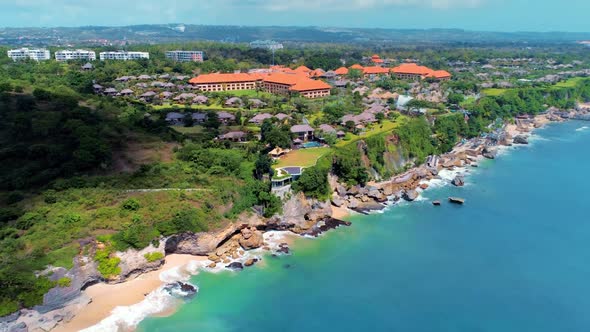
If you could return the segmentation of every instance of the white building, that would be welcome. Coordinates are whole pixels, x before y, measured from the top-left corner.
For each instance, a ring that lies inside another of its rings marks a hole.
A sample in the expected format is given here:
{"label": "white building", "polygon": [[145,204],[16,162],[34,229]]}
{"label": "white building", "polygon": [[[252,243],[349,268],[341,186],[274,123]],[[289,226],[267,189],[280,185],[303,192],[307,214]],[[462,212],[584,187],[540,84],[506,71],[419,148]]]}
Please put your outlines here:
{"label": "white building", "polygon": [[118,51],[114,52],[102,52],[99,54],[100,58],[101,61],[108,60],[136,60],[146,58],[144,59],[149,59],[149,53],[147,52],[133,52],[121,51]]}
{"label": "white building", "polygon": [[77,50],[65,50],[59,51],[55,53],[55,57],[57,61],[80,60],[92,61],[96,60],[96,54],[94,51],[84,50],[79,49]]}
{"label": "white building", "polygon": [[178,50],[174,51],[167,51],[165,54],[166,58],[169,59],[176,61],[183,62],[203,62],[203,58],[204,54],[202,51],[185,51]]}
{"label": "white building", "polygon": [[268,49],[272,51],[275,51],[284,48],[283,44],[270,40],[257,40],[250,43],[250,47],[253,48],[263,48]]}
{"label": "white building", "polygon": [[34,49],[22,48],[20,49],[9,50],[7,53],[9,58],[15,61],[19,61],[29,59],[37,61],[42,61],[50,59],[50,52],[46,49]]}

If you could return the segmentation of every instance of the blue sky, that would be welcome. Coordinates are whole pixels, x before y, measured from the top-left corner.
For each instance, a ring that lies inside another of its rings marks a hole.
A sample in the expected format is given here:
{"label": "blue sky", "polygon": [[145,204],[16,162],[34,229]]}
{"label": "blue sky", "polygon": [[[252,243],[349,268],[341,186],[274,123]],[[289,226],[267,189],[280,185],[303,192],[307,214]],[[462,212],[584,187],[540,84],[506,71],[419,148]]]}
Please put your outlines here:
{"label": "blue sky", "polygon": [[116,25],[171,23],[233,25],[279,25],[402,28],[462,28],[472,30],[501,31],[567,31],[590,32],[590,27],[587,16],[590,12],[590,0],[373,0],[159,0],[0,0],[0,27],[48,26]]}

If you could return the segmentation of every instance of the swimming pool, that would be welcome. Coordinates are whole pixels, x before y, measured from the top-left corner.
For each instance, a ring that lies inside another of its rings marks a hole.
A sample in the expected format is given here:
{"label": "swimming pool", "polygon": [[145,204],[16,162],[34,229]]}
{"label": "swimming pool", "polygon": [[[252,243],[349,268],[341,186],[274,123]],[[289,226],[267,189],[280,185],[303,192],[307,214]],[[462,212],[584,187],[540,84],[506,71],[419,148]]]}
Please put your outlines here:
{"label": "swimming pool", "polygon": [[322,145],[318,142],[305,142],[307,143],[303,143],[302,146],[304,148],[312,148],[321,147]]}

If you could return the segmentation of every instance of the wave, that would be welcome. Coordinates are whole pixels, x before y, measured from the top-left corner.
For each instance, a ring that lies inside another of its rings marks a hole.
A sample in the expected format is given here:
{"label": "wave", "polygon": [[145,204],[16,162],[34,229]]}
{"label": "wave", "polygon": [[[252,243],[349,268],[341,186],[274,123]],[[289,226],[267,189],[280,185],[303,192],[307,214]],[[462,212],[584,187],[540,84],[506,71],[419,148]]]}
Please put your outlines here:
{"label": "wave", "polygon": [[576,129],[575,131],[579,132],[587,130],[589,127],[585,126],[583,126],[581,127]]}
{"label": "wave", "polygon": [[115,307],[109,316],[97,324],[81,331],[85,332],[123,331],[133,329],[143,320],[149,316],[161,313],[177,306],[181,302],[178,298],[172,295],[162,286],[156,290],[148,294],[145,299],[135,305]]}

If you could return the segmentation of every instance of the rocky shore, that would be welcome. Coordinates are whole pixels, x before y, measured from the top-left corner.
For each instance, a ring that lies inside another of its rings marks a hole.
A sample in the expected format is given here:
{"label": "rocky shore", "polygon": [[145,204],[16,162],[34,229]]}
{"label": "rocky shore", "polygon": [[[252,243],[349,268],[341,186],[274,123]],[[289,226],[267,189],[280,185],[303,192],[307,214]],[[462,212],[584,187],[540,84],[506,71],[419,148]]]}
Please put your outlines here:
{"label": "rocky shore", "polygon": [[[331,176],[330,181],[333,190],[331,201],[332,205],[341,210],[346,210],[364,214],[383,209],[401,200],[412,202],[419,198],[420,192],[427,189],[429,180],[440,179],[439,172],[443,170],[451,170],[464,167],[478,167],[478,162],[481,158],[496,159],[499,146],[509,146],[521,144],[528,144],[528,140],[533,130],[542,127],[551,122],[562,122],[571,119],[577,119],[590,118],[590,113],[586,110],[578,110],[562,111],[552,108],[548,112],[534,117],[525,116],[516,118],[514,124],[507,124],[502,129],[484,137],[471,139],[457,145],[451,152],[438,156],[430,156],[424,164],[413,168],[386,181],[369,183],[364,186],[348,186],[338,182],[337,178]],[[457,186],[464,186],[464,177],[459,175],[452,179],[451,184]]]}
{"label": "rocky shore", "polygon": [[[419,198],[420,192],[428,189],[428,181],[439,178],[439,172],[467,166],[476,167],[481,158],[496,159],[499,146],[509,146],[515,144],[528,144],[528,138],[533,130],[548,123],[590,117],[586,111],[568,111],[550,110],[545,114],[534,117],[520,117],[492,135],[469,140],[458,145],[449,153],[438,156],[430,156],[425,164],[413,168],[386,181],[368,183],[364,186],[347,186],[339,182],[336,177],[330,175],[330,183],[333,193],[330,200],[325,202],[307,198],[302,194],[293,195],[284,203],[282,215],[266,219],[254,213],[245,213],[235,222],[229,223],[222,229],[210,232],[180,234],[160,239],[157,246],[152,244],[141,251],[131,250],[115,253],[120,260],[121,273],[117,276],[106,280],[99,272],[93,254],[102,244],[93,240],[82,240],[83,245],[91,245],[93,249],[86,255],[76,256],[73,269],[50,268],[43,272],[55,280],[65,277],[72,279],[69,287],[55,287],[45,295],[43,304],[31,309],[24,309],[12,315],[0,318],[0,331],[17,332],[59,330],[88,306],[92,299],[84,290],[92,285],[99,284],[113,285],[126,283],[148,273],[160,270],[170,255],[187,255],[203,257],[205,267],[209,269],[224,269],[240,270],[256,264],[262,257],[247,254],[253,250],[261,250],[279,254],[288,254],[290,250],[287,243],[269,244],[263,233],[271,231],[285,231],[304,236],[316,236],[331,229],[351,224],[340,219],[348,210],[364,214],[383,209],[388,205],[403,200],[411,202]],[[172,283],[165,286],[171,289],[179,288],[190,290],[187,296],[193,296],[198,291],[189,284]],[[149,262],[145,257],[146,253],[160,252],[164,258]],[[452,185],[461,186],[465,183],[461,176],[452,180]]]}
{"label": "rocky shore", "polygon": [[[124,285],[154,271],[159,271],[170,255],[188,255],[197,259],[202,256],[206,261],[203,265],[208,269],[226,268],[233,270],[239,270],[256,264],[262,257],[253,257],[247,253],[255,249],[271,252],[278,255],[288,254],[290,250],[287,243],[271,244],[266,242],[263,233],[271,231],[286,231],[304,236],[316,236],[333,228],[350,225],[350,223],[332,218],[332,207],[330,203],[307,198],[302,194],[295,194],[285,202],[282,215],[266,219],[252,212],[242,214],[237,220],[216,231],[197,233],[185,233],[159,239],[157,247],[153,244],[142,250],[130,250],[114,253],[120,260],[119,266],[122,271],[116,276],[108,279],[103,277],[97,269],[97,264],[92,258],[96,250],[101,248],[103,244],[94,240],[82,240],[84,245],[93,248],[85,255],[80,255],[75,258],[73,268],[68,270],[60,267],[50,267],[40,273],[49,275],[53,281],[65,277],[71,280],[69,287],[55,287],[46,294],[42,305],[29,309],[24,309],[12,315],[0,318],[0,331],[17,332],[59,330],[90,304],[93,300],[84,290],[96,284],[116,285],[120,284]],[[147,261],[145,254],[156,252],[162,254],[162,259]],[[165,289],[176,289],[179,285],[175,282],[165,286]],[[151,286],[151,291],[161,283],[157,282]],[[196,291],[186,293],[192,297]],[[182,284],[187,289],[193,286]]]}

